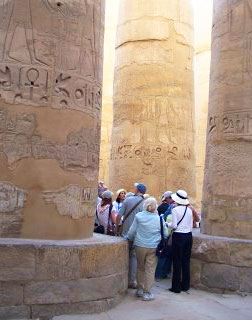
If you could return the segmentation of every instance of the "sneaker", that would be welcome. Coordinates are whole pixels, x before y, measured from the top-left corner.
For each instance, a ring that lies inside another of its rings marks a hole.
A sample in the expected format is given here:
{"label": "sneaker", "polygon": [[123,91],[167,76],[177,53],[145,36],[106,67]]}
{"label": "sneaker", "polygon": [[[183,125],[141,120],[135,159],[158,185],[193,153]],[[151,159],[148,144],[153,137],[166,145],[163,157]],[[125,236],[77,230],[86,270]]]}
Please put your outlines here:
{"label": "sneaker", "polygon": [[143,297],[143,289],[137,289],[136,294],[137,297]]}
{"label": "sneaker", "polygon": [[144,293],[143,294],[142,300],[145,301],[151,301],[155,299],[153,294],[151,293],[146,292]]}

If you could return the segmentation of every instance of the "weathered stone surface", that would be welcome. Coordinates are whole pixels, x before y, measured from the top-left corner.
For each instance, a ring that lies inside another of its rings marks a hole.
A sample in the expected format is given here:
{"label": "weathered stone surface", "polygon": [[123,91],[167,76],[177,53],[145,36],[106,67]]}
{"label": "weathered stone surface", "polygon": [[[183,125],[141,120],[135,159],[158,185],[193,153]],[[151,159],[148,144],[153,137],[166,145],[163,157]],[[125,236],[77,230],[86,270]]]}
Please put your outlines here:
{"label": "weathered stone surface", "polygon": [[72,281],[53,281],[35,282],[27,283],[24,287],[24,300],[25,304],[49,304],[70,303],[85,302],[104,299],[108,298],[112,298],[119,293],[123,293],[127,288],[127,278],[124,272],[120,274],[97,278],[85,279],[80,279]]}
{"label": "weathered stone surface", "polygon": [[0,194],[0,237],[17,237],[45,239],[82,239],[91,236],[93,231],[93,220],[97,195],[94,191],[97,187],[99,159],[101,95],[102,77],[103,45],[104,0],[77,0],[62,1],[40,0],[36,1],[24,0],[0,1]]}
{"label": "weathered stone surface", "polygon": [[191,285],[196,287],[200,287],[201,285],[201,273],[203,264],[202,261],[195,259],[191,259]]}
{"label": "weathered stone surface", "polygon": [[212,12],[213,0],[204,0],[204,2],[197,0],[195,3],[195,8],[194,12],[195,16],[195,109],[196,127],[195,125],[196,133],[196,165],[197,207],[201,207],[202,193],[204,173],[205,158],[206,140],[207,119],[208,113],[209,82],[210,76],[211,46],[212,16]]}
{"label": "weathered stone surface", "polygon": [[251,160],[252,154],[252,128],[251,123],[252,119],[251,106],[252,101],[251,90],[252,81],[250,60],[251,48],[249,44],[251,40],[252,23],[251,16],[252,5],[250,1],[239,0],[235,1],[217,0],[214,3],[214,11],[212,41],[212,55],[210,89],[210,99],[208,119],[206,161],[203,197],[203,232],[213,235],[247,239],[252,239],[251,211],[252,207],[252,164]]}
{"label": "weathered stone surface", "polygon": [[11,306],[15,305],[19,305],[23,304],[23,288],[20,284],[1,282],[0,285],[0,306],[6,306],[10,305]]}
{"label": "weathered stone surface", "polygon": [[35,272],[35,250],[26,246],[22,247],[16,247],[0,245],[0,281],[5,281],[26,280],[30,280],[34,278]]}
{"label": "weathered stone surface", "polygon": [[148,2],[129,0],[120,1],[119,19],[116,48],[115,76],[114,81],[114,114],[110,168],[110,184],[113,190],[123,186],[130,191],[135,181],[145,181],[148,187],[148,193],[158,196],[168,187],[173,190],[182,187],[188,191],[193,199],[196,195],[195,190],[194,120],[193,103],[193,19],[191,3],[187,1],[181,2],[176,0],[168,1],[157,0]]}
{"label": "weathered stone surface", "polygon": [[0,307],[0,319],[6,320],[21,319],[29,319],[30,317],[30,307],[22,305],[22,306],[3,307]]}
{"label": "weathered stone surface", "polygon": [[128,248],[123,242],[120,246],[118,245],[103,247],[95,247],[88,250],[83,250],[81,257],[82,269],[82,277],[87,278],[91,278],[99,276],[105,276],[110,274],[114,274],[118,273],[127,272],[128,268]]}
{"label": "weathered stone surface", "polygon": [[99,178],[107,183],[109,182],[109,163],[110,159],[111,139],[111,135],[113,119],[113,87],[114,75],[115,53],[116,30],[118,15],[118,10],[120,1],[106,0],[105,21],[104,48],[104,60],[105,62],[103,68],[103,80],[102,103],[102,111],[101,134],[100,156],[99,171]]}
{"label": "weathered stone surface", "polygon": [[252,268],[240,268],[240,280],[241,278],[240,287],[240,291],[245,292],[247,292],[252,293],[252,280],[251,282],[252,276]]}
{"label": "weathered stone surface", "polygon": [[193,257],[202,261],[211,262],[223,263],[227,264],[231,264],[230,246],[229,245],[228,241],[218,240],[214,239],[214,236],[213,239],[208,239],[196,238],[194,239],[193,250]]}
{"label": "weathered stone surface", "polygon": [[77,279],[81,278],[81,261],[80,263],[81,250],[76,248],[43,248],[38,249],[36,259],[36,279],[41,280],[49,280],[62,279],[66,280]]}
{"label": "weathered stone surface", "polygon": [[206,264],[203,265],[201,276],[201,282],[206,286],[209,288],[214,288],[226,290],[231,290],[235,291],[239,290],[240,286],[240,275],[239,270],[238,268],[222,264],[210,263]]}
{"label": "weathered stone surface", "polygon": [[33,318],[43,317],[47,317],[63,315],[72,314],[86,314],[99,313],[104,312],[116,306],[120,301],[120,296],[114,298],[96,301],[80,303],[67,304],[45,305],[35,305],[31,306]]}

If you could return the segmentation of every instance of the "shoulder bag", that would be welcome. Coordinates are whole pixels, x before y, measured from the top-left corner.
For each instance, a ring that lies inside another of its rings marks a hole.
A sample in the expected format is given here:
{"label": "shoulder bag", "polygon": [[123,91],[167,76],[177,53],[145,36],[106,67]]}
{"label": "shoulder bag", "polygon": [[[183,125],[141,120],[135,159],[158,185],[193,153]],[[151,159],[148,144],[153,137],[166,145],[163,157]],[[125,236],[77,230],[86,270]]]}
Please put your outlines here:
{"label": "shoulder bag", "polygon": [[[176,227],[176,229],[172,230],[170,235],[168,239],[168,246],[171,246],[172,244],[172,240],[173,232],[177,229]],[[188,209],[187,205],[186,208],[184,212],[184,215],[183,216],[177,224],[177,227],[178,227],[183,220],[187,211],[187,207]]]}
{"label": "shoulder bag", "polygon": [[117,235],[120,235],[118,236],[122,235],[123,229],[123,225],[127,219],[128,219],[131,214],[144,200],[144,198],[143,198],[133,206],[124,218],[122,222],[122,224],[117,227]]}
{"label": "shoulder bag", "polygon": [[163,218],[164,217],[160,216],[160,227],[161,239],[156,250],[156,256],[160,258],[165,257],[167,253],[168,247],[168,239],[165,239],[164,235],[163,222]]}

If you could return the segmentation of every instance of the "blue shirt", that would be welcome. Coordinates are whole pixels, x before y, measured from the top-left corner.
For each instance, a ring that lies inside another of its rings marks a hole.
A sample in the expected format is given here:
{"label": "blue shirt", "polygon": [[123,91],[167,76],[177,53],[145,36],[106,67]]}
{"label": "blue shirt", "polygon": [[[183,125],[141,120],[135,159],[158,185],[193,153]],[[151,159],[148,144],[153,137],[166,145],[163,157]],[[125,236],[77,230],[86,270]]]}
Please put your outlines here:
{"label": "blue shirt", "polygon": [[[134,245],[141,247],[148,248],[157,248],[158,245],[161,239],[160,216],[156,213],[154,213],[143,211],[136,214],[135,218],[132,225],[129,230],[127,237],[130,241],[134,239]],[[168,230],[163,220],[164,235],[166,239],[168,236]]]}

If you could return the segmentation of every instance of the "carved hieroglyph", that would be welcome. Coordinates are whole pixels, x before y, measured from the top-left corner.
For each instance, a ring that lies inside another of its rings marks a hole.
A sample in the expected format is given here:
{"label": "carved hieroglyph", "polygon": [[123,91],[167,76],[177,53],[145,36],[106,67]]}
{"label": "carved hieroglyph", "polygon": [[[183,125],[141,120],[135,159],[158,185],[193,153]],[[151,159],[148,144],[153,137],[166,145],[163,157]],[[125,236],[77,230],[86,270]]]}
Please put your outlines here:
{"label": "carved hieroglyph", "polygon": [[[93,191],[89,193],[91,198],[87,201],[84,195],[86,190],[93,190],[97,185],[99,159],[101,94],[103,51],[104,0],[0,0],[0,167],[0,180],[10,181],[27,191],[27,201],[23,211],[23,223],[20,233],[23,237],[60,238],[81,238],[91,236],[93,227],[93,218],[97,196]],[[80,186],[79,193],[74,189],[71,185]],[[78,193],[82,194],[78,201]]]}
{"label": "carved hieroglyph", "polygon": [[196,127],[195,125],[196,133],[196,172],[197,194],[197,205],[199,209],[201,206],[204,173],[206,142],[207,120],[208,113],[209,93],[210,68],[211,56],[211,40],[212,22],[213,0],[196,0],[195,3],[195,109]]}
{"label": "carved hieroglyph", "polygon": [[194,115],[193,98],[194,94],[193,77],[193,18],[191,2],[174,0],[168,1],[157,0],[149,1],[121,0],[120,5],[117,34],[114,91],[114,120],[113,124],[110,175],[110,184],[114,190],[123,187],[131,191],[134,182],[141,181],[146,183],[148,188],[147,192],[159,197],[164,190],[181,188],[186,189],[192,198],[196,197],[195,172],[194,137]]}
{"label": "carved hieroglyph", "polygon": [[212,56],[210,90],[210,100],[208,121],[207,144],[206,162],[203,199],[203,232],[208,234],[240,238],[252,239],[252,143],[252,103],[251,88],[252,84],[251,61],[252,53],[251,49],[252,31],[252,2],[247,0],[215,0],[214,5],[213,32],[212,41]]}
{"label": "carved hieroglyph", "polygon": [[86,216],[92,217],[95,213],[94,206],[96,202],[97,193],[97,189],[85,189],[79,186],[71,185],[63,189],[55,191],[48,191],[44,192],[44,198],[47,204],[51,203],[55,204],[59,213],[64,216],[70,216],[74,219],[78,219],[82,218]]}
{"label": "carved hieroglyph", "polygon": [[10,236],[14,237],[18,235],[20,231],[22,224],[22,209],[24,208],[26,199],[26,192],[23,190],[18,188],[11,183],[2,181],[0,183],[0,237]]}

